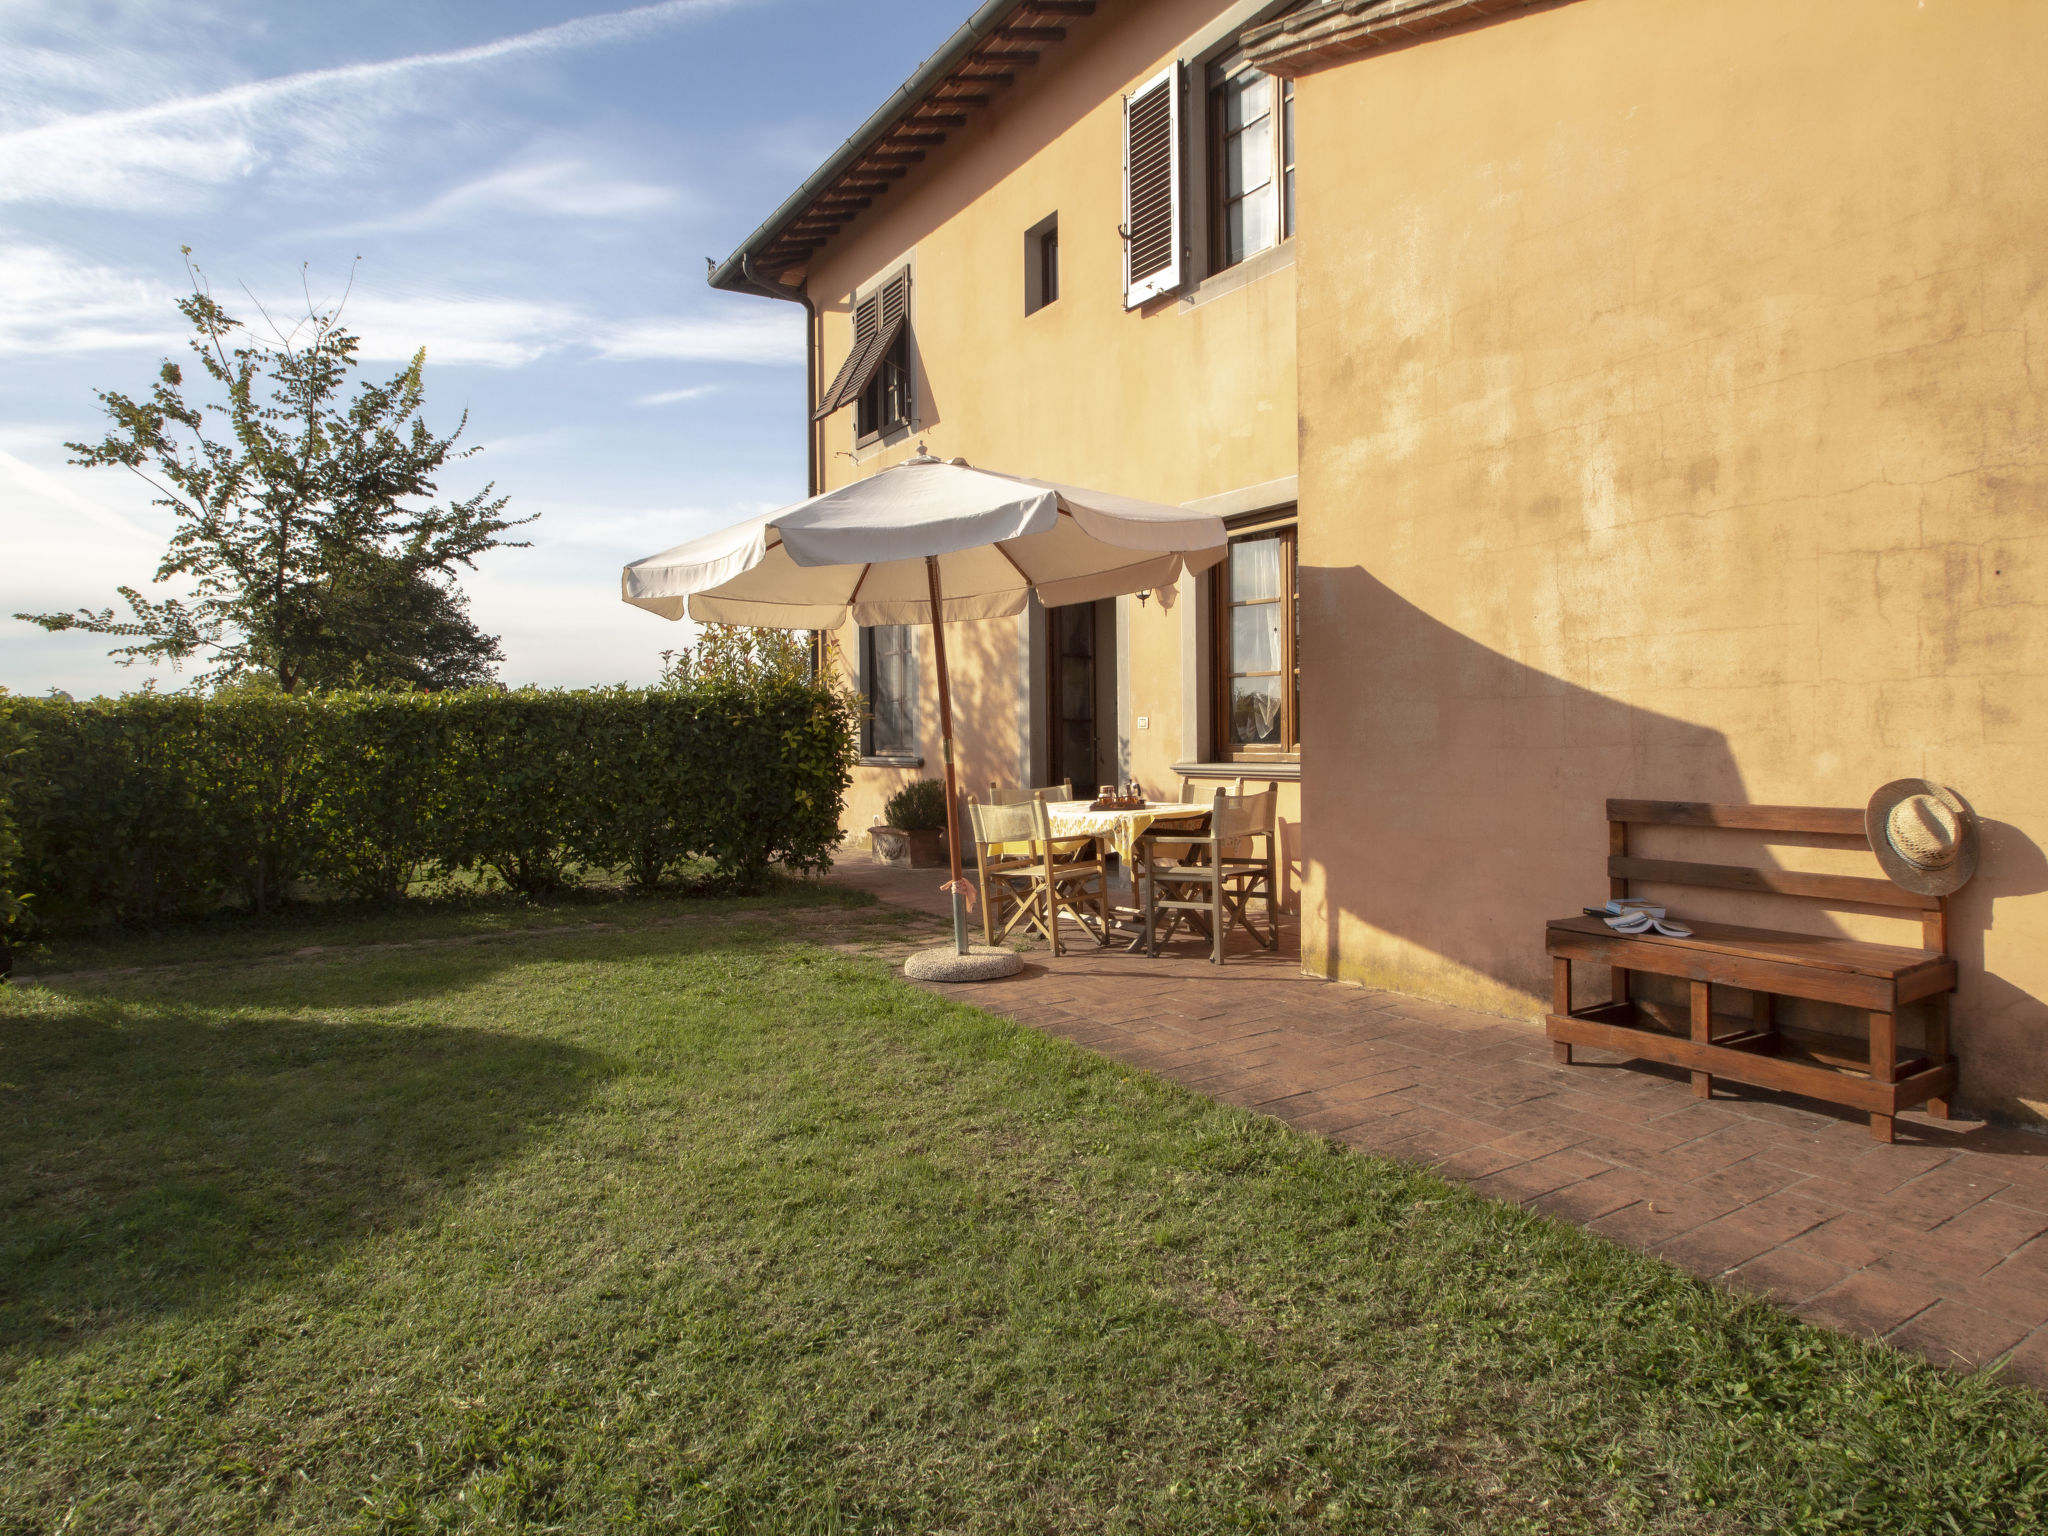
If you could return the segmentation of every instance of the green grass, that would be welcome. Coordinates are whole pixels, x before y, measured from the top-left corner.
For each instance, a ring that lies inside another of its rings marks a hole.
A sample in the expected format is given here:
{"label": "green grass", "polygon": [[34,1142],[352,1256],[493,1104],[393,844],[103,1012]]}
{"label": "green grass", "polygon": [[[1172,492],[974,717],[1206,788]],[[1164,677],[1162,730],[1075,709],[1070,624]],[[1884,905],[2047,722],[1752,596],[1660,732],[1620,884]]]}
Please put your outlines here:
{"label": "green grass", "polygon": [[[16,986],[0,994],[0,1531],[705,1531],[2014,1532],[2041,1528],[2048,1505],[2048,1411],[2037,1398],[1815,1331],[1591,1237],[1236,1111],[899,983],[883,962],[826,946],[901,938],[912,921],[886,910],[619,904],[601,926],[405,948],[342,947],[361,927],[295,932],[319,956],[257,958],[230,932],[188,942],[180,966]],[[410,914],[415,938],[476,939],[465,913]]]}

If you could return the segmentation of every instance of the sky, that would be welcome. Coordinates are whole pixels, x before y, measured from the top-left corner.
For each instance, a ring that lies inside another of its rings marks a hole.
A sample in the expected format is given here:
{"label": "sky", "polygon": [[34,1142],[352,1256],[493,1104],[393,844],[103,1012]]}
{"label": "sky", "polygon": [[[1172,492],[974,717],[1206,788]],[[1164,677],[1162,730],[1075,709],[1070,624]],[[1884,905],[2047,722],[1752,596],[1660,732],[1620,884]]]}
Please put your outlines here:
{"label": "sky", "polygon": [[[583,0],[293,0],[0,0],[0,685],[18,693],[114,694],[139,689],[152,670],[115,665],[104,636],[47,633],[8,614],[116,605],[121,584],[160,599],[180,588],[150,585],[175,521],[126,470],[76,468],[64,444],[105,435],[95,389],[144,393],[163,358],[185,356],[183,245],[231,314],[254,323],[346,297],[345,322],[363,338],[364,375],[389,374],[426,347],[426,420],[484,449],[441,477],[443,499],[494,481],[515,515],[537,514],[529,548],[492,551],[462,581],[478,625],[503,639],[503,681],[558,686],[651,681],[684,630],[618,601],[623,563],[803,495],[801,309],[707,288],[704,257],[726,255],[965,19],[972,0],[892,0],[854,27],[841,0],[687,0],[609,8]],[[157,687],[191,682],[160,668]]]}

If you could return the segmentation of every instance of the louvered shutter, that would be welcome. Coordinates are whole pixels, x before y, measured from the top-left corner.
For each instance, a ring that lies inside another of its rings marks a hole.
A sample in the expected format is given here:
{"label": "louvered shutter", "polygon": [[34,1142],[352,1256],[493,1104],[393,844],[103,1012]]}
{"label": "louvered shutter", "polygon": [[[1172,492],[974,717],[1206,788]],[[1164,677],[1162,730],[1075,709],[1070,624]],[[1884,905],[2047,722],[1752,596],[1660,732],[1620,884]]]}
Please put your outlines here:
{"label": "louvered shutter", "polygon": [[847,358],[814,413],[813,420],[820,420],[857,399],[874,378],[908,321],[910,272],[907,266],[855,305],[855,337]]}
{"label": "louvered shutter", "polygon": [[872,371],[871,359],[875,353],[879,329],[880,294],[875,293],[860,301],[854,308],[854,339],[846,359],[814,411],[813,420],[821,420],[854,399]]}
{"label": "louvered shutter", "polygon": [[1183,215],[1180,167],[1183,130],[1178,65],[1170,65],[1125,100],[1125,202],[1126,264],[1125,301],[1127,309],[1179,287],[1182,280]]}

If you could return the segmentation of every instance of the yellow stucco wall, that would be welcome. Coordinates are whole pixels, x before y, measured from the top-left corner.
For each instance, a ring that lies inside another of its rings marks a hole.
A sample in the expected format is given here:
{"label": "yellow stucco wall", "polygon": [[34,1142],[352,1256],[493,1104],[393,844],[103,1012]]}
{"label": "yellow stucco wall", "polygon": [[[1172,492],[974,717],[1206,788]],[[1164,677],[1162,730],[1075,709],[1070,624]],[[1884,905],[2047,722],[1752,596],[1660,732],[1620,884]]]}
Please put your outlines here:
{"label": "yellow stucco wall", "polygon": [[[1293,475],[1295,471],[1294,272],[1289,266],[1191,307],[1169,298],[1127,313],[1122,306],[1122,95],[1153,74],[1227,8],[1215,0],[1161,0],[1080,21],[1042,63],[819,254],[804,281],[822,313],[824,375],[834,372],[851,347],[850,294],[909,259],[914,262],[912,323],[919,391],[919,431],[887,447],[855,453],[851,407],[829,418],[824,434],[825,485],[841,485],[909,455],[919,439],[940,456],[1175,504]],[[1019,781],[1026,722],[1017,620],[948,626],[963,789]],[[1150,723],[1131,735],[1131,774],[1155,794],[1178,787],[1169,765],[1183,760],[1181,616],[1157,601],[1125,605],[1130,656],[1125,712]],[[859,769],[846,822],[858,835],[899,785],[920,774],[938,776],[938,712],[928,636],[920,636],[922,770]],[[1055,211],[1060,219],[1060,298],[1033,315],[1024,315],[1024,232]],[[845,657],[858,654],[851,626],[837,637]]]}
{"label": "yellow stucco wall", "polygon": [[[1542,921],[1603,897],[1607,795],[1860,806],[1884,780],[1921,774],[1956,786],[1985,820],[1983,870],[1954,903],[1952,948],[1963,966],[1955,1029],[1966,1103],[2023,1115],[2048,1110],[2048,511],[2048,196],[2047,6],[2028,0],[1582,0],[1321,71],[1299,82],[1299,296],[1306,830],[1305,959],[1312,969],[1534,1017],[1548,988]],[[1914,943],[1910,931],[1880,919],[1684,894],[1684,911]],[[1779,848],[1786,867],[1846,867],[1818,850]]]}

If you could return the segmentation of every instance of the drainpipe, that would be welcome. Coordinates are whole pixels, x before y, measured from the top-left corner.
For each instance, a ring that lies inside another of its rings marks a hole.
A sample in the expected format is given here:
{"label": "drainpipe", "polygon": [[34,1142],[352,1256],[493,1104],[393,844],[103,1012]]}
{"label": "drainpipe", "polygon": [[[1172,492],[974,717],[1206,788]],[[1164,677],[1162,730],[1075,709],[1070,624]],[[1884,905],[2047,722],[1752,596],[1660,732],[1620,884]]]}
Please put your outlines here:
{"label": "drainpipe", "polygon": [[750,254],[741,254],[741,270],[748,284],[759,294],[801,304],[806,314],[805,352],[806,370],[803,416],[807,455],[806,496],[815,496],[821,492],[818,426],[812,419],[818,396],[817,310],[805,287],[791,288],[763,277],[754,269]]}

